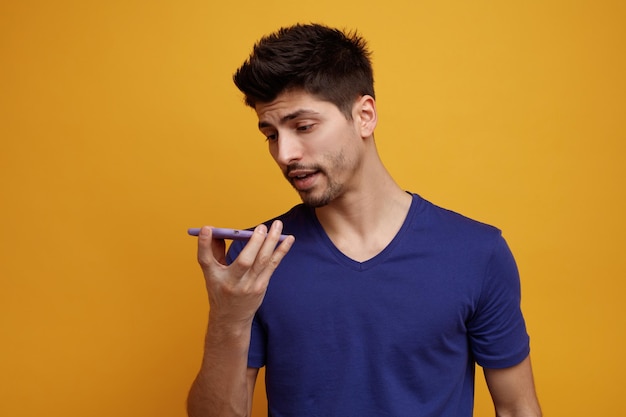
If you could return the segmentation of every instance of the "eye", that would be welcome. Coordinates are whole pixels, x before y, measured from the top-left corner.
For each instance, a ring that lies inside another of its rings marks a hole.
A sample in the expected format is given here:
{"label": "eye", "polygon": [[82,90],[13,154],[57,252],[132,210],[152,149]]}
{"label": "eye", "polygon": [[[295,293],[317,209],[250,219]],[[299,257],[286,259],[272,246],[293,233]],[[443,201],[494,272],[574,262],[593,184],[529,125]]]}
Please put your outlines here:
{"label": "eye", "polygon": [[274,141],[277,139],[278,135],[276,132],[262,132],[266,139],[266,141]]}
{"label": "eye", "polygon": [[296,128],[299,132],[306,132],[311,130],[314,126],[314,124],[310,124],[306,125],[301,125]]}

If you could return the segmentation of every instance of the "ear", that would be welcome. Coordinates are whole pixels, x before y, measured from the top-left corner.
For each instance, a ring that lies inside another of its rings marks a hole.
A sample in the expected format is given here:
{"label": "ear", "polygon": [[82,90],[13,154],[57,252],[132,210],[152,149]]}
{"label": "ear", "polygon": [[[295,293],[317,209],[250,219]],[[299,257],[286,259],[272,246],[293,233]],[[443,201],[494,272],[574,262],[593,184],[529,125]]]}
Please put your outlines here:
{"label": "ear", "polygon": [[355,123],[355,127],[359,130],[361,137],[366,138],[373,136],[374,131],[377,124],[377,115],[375,99],[369,95],[365,95],[357,99],[353,108],[353,118]]}

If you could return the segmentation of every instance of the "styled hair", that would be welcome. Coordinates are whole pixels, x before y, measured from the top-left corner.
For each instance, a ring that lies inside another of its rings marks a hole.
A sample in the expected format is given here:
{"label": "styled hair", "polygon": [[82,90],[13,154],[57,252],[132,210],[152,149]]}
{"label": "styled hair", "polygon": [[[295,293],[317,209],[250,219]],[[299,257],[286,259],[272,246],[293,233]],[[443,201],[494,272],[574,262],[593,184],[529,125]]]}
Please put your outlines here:
{"label": "styled hair", "polygon": [[296,24],[279,30],[260,39],[254,46],[251,55],[235,73],[233,77],[234,83],[244,95],[246,105],[254,108],[258,102],[265,103],[273,101],[277,96],[286,91],[300,89],[334,104],[350,119],[353,104],[356,99],[364,95],[375,97],[372,65],[369,51],[365,40],[355,32],[346,32],[318,24]]}

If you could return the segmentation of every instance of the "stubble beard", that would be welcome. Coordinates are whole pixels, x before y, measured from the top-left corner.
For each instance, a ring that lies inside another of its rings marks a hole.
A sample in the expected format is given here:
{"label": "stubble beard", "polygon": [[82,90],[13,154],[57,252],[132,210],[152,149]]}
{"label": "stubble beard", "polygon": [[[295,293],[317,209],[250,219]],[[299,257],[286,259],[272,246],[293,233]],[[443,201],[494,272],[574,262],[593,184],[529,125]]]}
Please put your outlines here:
{"label": "stubble beard", "polygon": [[319,193],[315,193],[314,191],[298,191],[299,194],[304,204],[310,207],[315,208],[326,206],[341,194],[343,188],[341,184],[336,183],[330,180],[329,176],[326,176],[328,183],[327,187]]}
{"label": "stubble beard", "polygon": [[316,208],[326,206],[342,194],[344,187],[342,183],[333,180],[329,172],[339,171],[339,168],[345,169],[345,157],[343,152],[336,156],[331,158],[330,159],[330,170],[318,165],[314,167],[318,174],[324,176],[327,182],[326,187],[322,190],[317,190],[313,189],[309,190],[298,190],[290,179],[287,178],[299,195],[303,203],[309,207]]}

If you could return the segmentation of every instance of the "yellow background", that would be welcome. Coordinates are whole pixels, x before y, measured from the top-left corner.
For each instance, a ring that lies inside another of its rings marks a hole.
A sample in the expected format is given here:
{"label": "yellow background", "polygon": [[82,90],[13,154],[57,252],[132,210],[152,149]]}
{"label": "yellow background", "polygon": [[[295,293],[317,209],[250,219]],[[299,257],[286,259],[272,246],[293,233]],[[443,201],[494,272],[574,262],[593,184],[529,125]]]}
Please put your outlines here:
{"label": "yellow background", "polygon": [[[262,136],[256,132],[254,112],[244,107],[230,76],[260,36],[285,24],[314,21],[362,31],[374,51],[380,124],[376,136],[383,159],[400,184],[436,203],[502,228],[516,256],[522,274],[523,306],[531,335],[536,381],[545,416],[626,416],[624,393],[626,322],[625,294],[626,200],[624,195],[626,123],[625,3],[621,1],[513,1],[389,0],[380,2],[322,0],[314,2],[274,1],[125,0],[87,1],[3,0],[0,5],[0,210],[0,416],[183,416],[186,393],[199,365],[208,308],[203,282],[195,260],[195,239],[186,236],[186,228],[206,224],[246,228],[280,213],[299,201],[269,158]],[[493,415],[483,383],[478,384],[476,416]],[[256,398],[255,416],[264,416],[264,399]]]}

